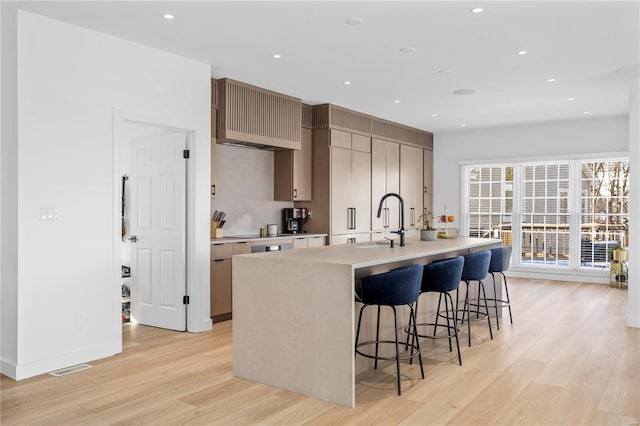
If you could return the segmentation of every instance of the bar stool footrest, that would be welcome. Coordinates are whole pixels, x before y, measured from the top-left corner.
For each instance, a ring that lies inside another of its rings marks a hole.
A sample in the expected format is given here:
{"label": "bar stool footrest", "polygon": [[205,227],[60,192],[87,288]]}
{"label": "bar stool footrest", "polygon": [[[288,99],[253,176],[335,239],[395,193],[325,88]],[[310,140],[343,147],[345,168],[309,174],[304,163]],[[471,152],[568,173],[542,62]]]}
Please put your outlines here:
{"label": "bar stool footrest", "polygon": [[[387,356],[387,357],[371,355],[363,352],[358,349],[363,346],[368,346],[377,344],[389,344],[396,345],[396,341],[388,340],[381,340],[377,341],[367,341],[359,343],[356,347],[355,352],[360,355],[370,359],[387,360],[396,360],[396,356]],[[407,345],[403,342],[398,342],[398,348],[403,347],[405,353],[411,348],[415,353],[397,357],[401,360],[411,359],[421,354],[418,351],[418,346],[415,344],[411,344],[411,343]]]}
{"label": "bar stool footrest", "polygon": [[[449,326],[445,324],[425,323],[417,323],[415,328],[424,327],[431,327],[438,326],[436,327],[452,330],[455,332],[450,335],[435,335],[437,336],[429,335],[425,335],[418,333],[418,337],[434,339],[455,339],[456,335],[460,335],[461,331],[460,328],[453,326]],[[408,331],[409,326],[405,327],[405,332],[411,336],[414,334]],[[450,319],[453,321],[453,318]]]}

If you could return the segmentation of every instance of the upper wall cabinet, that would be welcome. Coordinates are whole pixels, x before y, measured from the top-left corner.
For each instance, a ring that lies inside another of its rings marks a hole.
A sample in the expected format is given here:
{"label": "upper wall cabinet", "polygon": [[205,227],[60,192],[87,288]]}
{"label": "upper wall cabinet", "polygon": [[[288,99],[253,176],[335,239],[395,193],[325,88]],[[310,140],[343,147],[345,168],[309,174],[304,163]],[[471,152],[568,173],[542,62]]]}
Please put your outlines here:
{"label": "upper wall cabinet", "polygon": [[262,148],[281,149],[300,149],[301,137],[302,104],[300,99],[288,96],[250,85],[229,79],[217,80],[218,96],[217,133],[218,143],[230,143]]}
{"label": "upper wall cabinet", "polygon": [[212,199],[216,194],[215,163],[216,153],[216,135],[215,137],[216,110],[212,108],[211,113],[211,160],[210,165],[211,163],[210,175],[211,195]]}
{"label": "upper wall cabinet", "polygon": [[397,198],[388,198],[384,203],[380,218],[376,217],[379,206],[379,202],[386,193],[399,193],[400,183],[399,175],[400,159],[400,146],[398,143],[372,138],[371,145],[371,159],[372,167],[371,174],[372,178],[371,187],[371,212],[372,230],[387,230],[399,228],[399,202]]}
{"label": "upper wall cabinet", "polygon": [[433,151],[425,148],[424,153],[424,157],[423,161],[424,173],[423,181],[424,185],[423,191],[424,199],[424,212],[430,211],[433,212]]}
{"label": "upper wall cabinet", "polygon": [[312,198],[312,129],[303,128],[301,131],[301,149],[297,150],[283,150],[274,152],[274,200],[281,201],[310,201]]}
{"label": "upper wall cabinet", "polygon": [[342,234],[364,232],[370,232],[371,178],[371,147],[370,137],[332,129],[330,133],[331,155],[330,171],[331,175],[330,185],[331,201],[331,234]]}
{"label": "upper wall cabinet", "polygon": [[408,145],[401,145],[400,152],[400,195],[404,198],[405,216],[405,230],[418,229],[422,226],[416,222],[423,210],[424,194],[422,185],[424,176],[423,165],[423,149]]}
{"label": "upper wall cabinet", "polygon": [[215,166],[216,150],[216,136],[217,128],[216,130],[217,110],[218,105],[217,84],[217,80],[211,79],[211,150],[210,173],[210,179],[211,197],[214,198],[216,194]]}

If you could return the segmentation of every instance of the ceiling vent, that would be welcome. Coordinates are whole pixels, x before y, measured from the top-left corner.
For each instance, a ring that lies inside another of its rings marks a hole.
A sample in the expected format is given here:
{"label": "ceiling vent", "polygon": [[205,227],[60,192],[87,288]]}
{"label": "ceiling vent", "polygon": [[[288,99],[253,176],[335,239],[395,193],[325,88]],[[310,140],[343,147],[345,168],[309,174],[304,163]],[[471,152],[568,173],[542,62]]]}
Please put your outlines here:
{"label": "ceiling vent", "polygon": [[302,103],[300,99],[281,94],[230,79],[221,79],[217,81],[218,88],[217,135],[217,142],[222,144],[272,150],[287,149],[301,149]]}

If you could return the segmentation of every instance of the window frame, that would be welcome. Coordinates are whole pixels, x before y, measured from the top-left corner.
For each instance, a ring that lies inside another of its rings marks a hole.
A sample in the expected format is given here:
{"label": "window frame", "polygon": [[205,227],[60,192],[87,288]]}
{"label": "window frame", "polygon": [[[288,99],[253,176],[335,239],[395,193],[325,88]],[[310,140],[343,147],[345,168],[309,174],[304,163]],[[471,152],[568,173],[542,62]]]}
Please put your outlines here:
{"label": "window frame", "polygon": [[510,269],[517,270],[551,273],[608,277],[608,268],[602,268],[582,265],[580,252],[581,220],[583,213],[581,209],[582,194],[581,189],[581,168],[583,163],[626,161],[630,161],[628,152],[617,152],[613,153],[529,158],[520,158],[497,160],[471,161],[459,162],[461,183],[460,200],[460,236],[469,237],[470,191],[469,169],[476,167],[513,167],[513,193],[512,222],[512,243],[515,253],[521,252],[522,242],[523,195],[522,182],[522,172],[523,166],[528,165],[560,163],[568,163],[569,167],[568,201],[567,205],[570,228],[569,235],[569,261],[567,265],[539,264],[522,263],[521,256],[513,256]]}

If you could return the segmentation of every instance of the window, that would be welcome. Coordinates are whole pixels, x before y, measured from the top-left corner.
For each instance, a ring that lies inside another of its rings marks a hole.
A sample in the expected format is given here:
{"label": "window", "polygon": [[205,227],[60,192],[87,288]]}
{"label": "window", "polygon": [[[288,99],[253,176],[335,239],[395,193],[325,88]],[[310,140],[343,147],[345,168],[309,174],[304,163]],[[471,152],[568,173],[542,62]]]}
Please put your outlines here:
{"label": "window", "polygon": [[522,204],[521,227],[522,233],[522,263],[536,263],[560,265],[567,265],[569,260],[569,244],[570,218],[568,206],[569,182],[569,163],[560,163],[558,164],[540,164],[522,165],[521,170],[522,191],[521,189]]}
{"label": "window", "polygon": [[467,166],[463,170],[465,193],[463,230],[469,237],[502,238],[503,245],[514,245],[514,265],[595,268],[607,268],[613,247],[626,246],[628,215],[628,176],[629,168],[627,159],[583,160]]}
{"label": "window", "polygon": [[[473,167],[468,169],[469,193],[468,230],[469,236],[480,237],[499,236],[501,231],[511,231],[513,204],[513,166],[490,166],[488,167]],[[511,245],[510,232],[505,232],[503,237],[507,238],[505,245]]]}
{"label": "window", "polygon": [[628,245],[626,240],[628,220],[628,189],[629,166],[628,161],[583,162],[580,166],[580,185],[581,225],[580,241],[581,251],[581,266],[606,267],[610,256],[610,252],[613,248]]}

